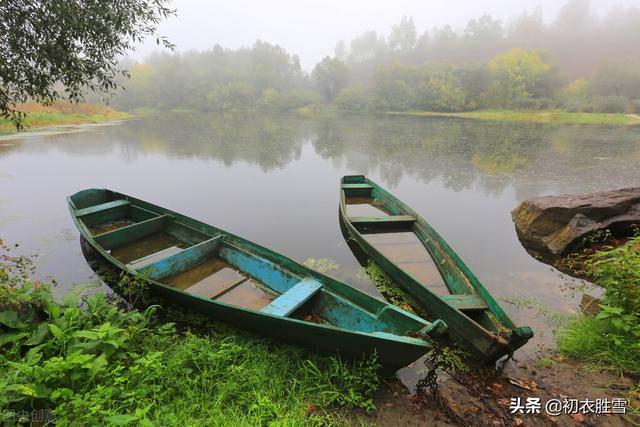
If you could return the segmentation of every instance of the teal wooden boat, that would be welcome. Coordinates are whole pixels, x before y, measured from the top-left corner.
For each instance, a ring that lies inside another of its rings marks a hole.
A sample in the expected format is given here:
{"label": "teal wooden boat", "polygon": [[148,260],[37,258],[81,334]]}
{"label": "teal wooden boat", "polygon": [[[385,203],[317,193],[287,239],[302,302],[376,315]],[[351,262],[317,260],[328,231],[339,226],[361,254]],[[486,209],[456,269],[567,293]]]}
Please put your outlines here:
{"label": "teal wooden boat", "polygon": [[284,256],[220,229],[177,213],[123,194],[103,189],[88,189],[67,198],[71,215],[82,236],[105,259],[119,269],[148,281],[152,291],[177,303],[238,327],[325,352],[336,352],[345,357],[359,357],[376,352],[386,370],[401,368],[414,361],[432,348],[431,337],[440,336],[447,328],[441,320],[431,323],[303,266]]}
{"label": "teal wooden boat", "polygon": [[534,334],[528,326],[516,327],[493,297],[439,234],[418,214],[391,194],[363,175],[352,175],[341,178],[339,216],[347,238],[356,243],[369,259],[374,261],[409,294],[424,311],[435,318],[444,320],[448,326],[448,333],[476,357],[487,362],[492,362],[524,345]]}

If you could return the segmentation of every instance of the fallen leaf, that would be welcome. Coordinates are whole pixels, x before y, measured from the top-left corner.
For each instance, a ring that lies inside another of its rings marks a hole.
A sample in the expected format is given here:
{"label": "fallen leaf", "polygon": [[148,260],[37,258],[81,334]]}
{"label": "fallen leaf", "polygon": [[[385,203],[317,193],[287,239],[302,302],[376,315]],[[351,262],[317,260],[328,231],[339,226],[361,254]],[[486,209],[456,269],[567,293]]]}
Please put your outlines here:
{"label": "fallen leaf", "polygon": [[578,423],[582,423],[586,420],[585,419],[584,415],[583,415],[579,413],[577,414],[572,415],[572,418]]}
{"label": "fallen leaf", "polygon": [[531,390],[535,390],[537,388],[537,384],[533,381],[529,381],[528,383],[524,380],[519,380],[511,378],[508,378],[509,382],[514,385],[523,389],[531,391]]}

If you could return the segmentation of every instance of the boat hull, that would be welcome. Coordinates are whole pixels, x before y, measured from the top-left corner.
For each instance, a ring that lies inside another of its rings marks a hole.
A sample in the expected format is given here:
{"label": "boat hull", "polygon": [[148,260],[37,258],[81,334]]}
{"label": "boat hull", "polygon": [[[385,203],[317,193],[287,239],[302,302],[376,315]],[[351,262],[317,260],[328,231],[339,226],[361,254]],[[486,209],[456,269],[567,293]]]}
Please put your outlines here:
{"label": "boat hull", "polygon": [[[366,255],[366,260],[362,255],[356,253],[356,257],[365,266],[369,259],[377,264],[406,292],[410,295],[423,311],[436,318],[442,319],[448,324],[448,333],[476,358],[488,362],[493,362],[523,346],[534,335],[529,327],[516,327],[499,305],[463,262],[438,234],[418,214],[385,190],[364,176],[348,176],[341,179],[340,194],[339,217],[342,231],[352,248],[354,244]],[[391,260],[374,245],[369,242],[347,214],[347,209],[345,184],[355,190],[355,197],[367,197],[373,194],[390,215],[412,217],[414,220],[388,222],[388,231],[407,231],[415,234],[433,260],[451,295],[473,295],[486,303],[486,312],[473,318],[461,310],[449,304],[399,265]]]}

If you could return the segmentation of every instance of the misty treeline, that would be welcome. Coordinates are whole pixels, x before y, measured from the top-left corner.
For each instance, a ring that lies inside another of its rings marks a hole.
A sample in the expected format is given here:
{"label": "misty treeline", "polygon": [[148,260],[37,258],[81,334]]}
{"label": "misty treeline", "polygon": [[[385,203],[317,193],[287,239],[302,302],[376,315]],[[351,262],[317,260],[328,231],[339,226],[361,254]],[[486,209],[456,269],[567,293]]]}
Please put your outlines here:
{"label": "misty treeline", "polygon": [[194,108],[209,110],[251,109],[256,108],[287,110],[313,105],[329,104],[344,109],[463,111],[486,108],[544,109],[551,108],[590,112],[640,112],[640,8],[618,6],[611,8],[604,16],[594,17],[586,0],[568,0],[552,23],[544,23],[541,10],[526,11],[506,24],[487,15],[471,20],[461,31],[445,26],[418,33],[412,18],[404,17],[385,35],[370,30],[348,42],[336,43],[333,57],[326,57],[309,73],[302,70],[298,57],[290,54],[280,47],[259,41],[253,47],[231,50],[216,46],[209,50],[172,54],[155,54],[142,63],[125,63],[131,74],[130,80],[122,83],[128,88],[114,99],[114,106],[125,109],[151,107],[163,109]]}

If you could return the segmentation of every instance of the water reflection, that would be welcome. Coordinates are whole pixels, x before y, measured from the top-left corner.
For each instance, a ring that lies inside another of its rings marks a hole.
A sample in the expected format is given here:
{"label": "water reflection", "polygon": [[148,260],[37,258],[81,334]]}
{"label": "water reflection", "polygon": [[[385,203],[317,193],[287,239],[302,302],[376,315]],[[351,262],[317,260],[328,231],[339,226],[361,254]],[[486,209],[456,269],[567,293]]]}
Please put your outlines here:
{"label": "water reflection", "polygon": [[171,157],[204,159],[209,158],[221,160],[225,166],[231,166],[238,161],[243,161],[260,166],[265,171],[283,168],[289,163],[300,158],[301,149],[308,137],[308,130],[303,119],[284,116],[236,114],[212,115],[174,114],[153,117],[146,120],[136,121],[121,129],[122,137],[129,141],[132,131],[140,143],[133,145],[134,149],[146,153],[161,153]]}
{"label": "water reflection", "polygon": [[[356,115],[315,118],[285,115],[171,113],[111,126],[79,127],[69,134],[49,133],[2,137],[0,144],[0,237],[9,243],[18,242],[21,253],[37,253],[40,275],[54,277],[64,284],[94,279],[77,243],[76,233],[67,211],[64,197],[86,187],[104,187],[129,193],[239,234],[300,261],[310,258],[333,258],[342,267],[330,274],[373,293],[371,287],[356,276],[361,267],[343,239],[338,222],[338,180],[342,174],[361,173],[370,176],[420,213],[441,233],[480,279],[499,298],[514,300],[534,297],[553,311],[574,309],[580,300],[562,289],[565,277],[529,256],[518,242],[509,213],[521,200],[543,194],[586,191],[640,185],[640,127],[572,126],[484,122],[447,118],[396,117]],[[552,337],[537,309],[519,309],[517,304],[503,304],[518,324],[530,324],[537,332],[536,341],[525,348],[552,342]]]}

